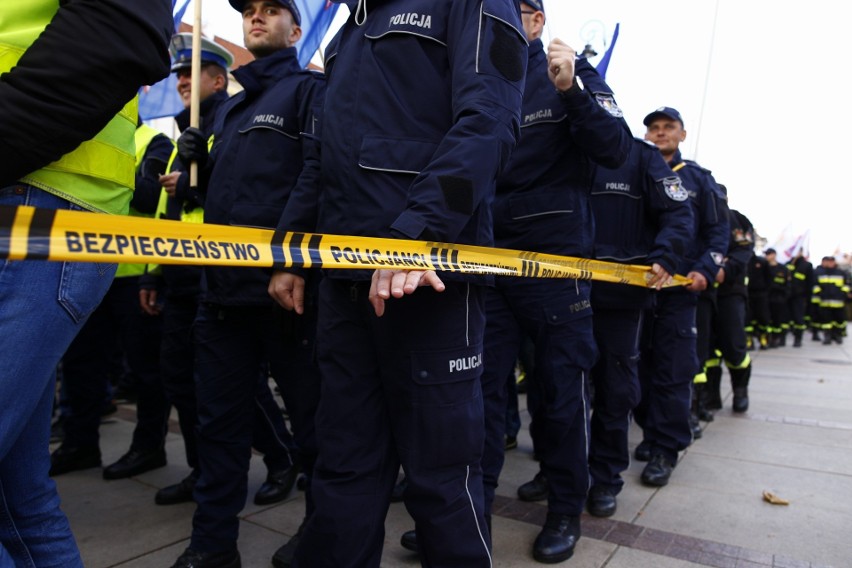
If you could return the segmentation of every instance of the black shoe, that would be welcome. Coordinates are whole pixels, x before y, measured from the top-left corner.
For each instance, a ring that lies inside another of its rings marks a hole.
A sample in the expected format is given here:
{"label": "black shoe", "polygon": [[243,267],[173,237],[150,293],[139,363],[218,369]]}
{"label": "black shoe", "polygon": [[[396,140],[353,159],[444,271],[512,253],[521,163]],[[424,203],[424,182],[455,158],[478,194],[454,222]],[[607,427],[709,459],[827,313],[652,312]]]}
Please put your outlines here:
{"label": "black shoe", "polygon": [[304,473],[300,473],[297,479],[296,483],[296,487],[298,491],[306,491],[309,483],[309,479]]}
{"label": "black shoe", "polygon": [[158,505],[167,505],[176,504],[193,501],[193,491],[198,479],[192,473],[180,482],[160,489],[155,495],[155,503]]}
{"label": "black shoe", "polygon": [[285,500],[294,486],[300,470],[299,465],[293,465],[287,469],[269,472],[266,480],[261,486],[255,495],[254,502],[257,505],[266,505],[276,503]]}
{"label": "black shoe", "polygon": [[641,481],[646,485],[660,487],[667,485],[675,465],[671,462],[661,453],[656,453],[651,458],[649,462],[645,467],[641,475]]}
{"label": "black shoe", "polygon": [[793,348],[797,348],[802,347],[802,334],[798,334],[794,336]]}
{"label": "black shoe", "polygon": [[644,440],[638,444],[634,451],[634,460],[642,462],[648,462],[651,457],[651,446],[650,442]]}
{"label": "black shoe", "polygon": [[238,551],[229,551],[208,553],[202,552],[187,548],[171,568],[241,568],[241,559]]}
{"label": "black shoe", "polygon": [[534,541],[533,552],[534,559],[542,563],[558,563],[569,559],[572,555],[577,542],[580,537],[580,517],[564,515],[548,512],[547,519],[542,530]]}
{"label": "black shoe", "polygon": [[818,331],[814,331],[813,333],[812,331],[812,341],[820,341],[821,339],[820,334]]}
{"label": "black shoe", "polygon": [[51,464],[49,475],[54,476],[70,472],[75,471],[93,468],[101,466],[101,454],[99,448],[71,448],[61,444],[51,455]]}
{"label": "black shoe", "polygon": [[742,413],[747,411],[749,406],[749,401],[747,387],[737,387],[733,389],[733,412]]}
{"label": "black shoe", "polygon": [[113,480],[131,477],[157,468],[164,467],[167,463],[165,451],[163,449],[153,450],[140,450],[132,449],[114,463],[106,467],[103,472],[103,478],[107,480]]}
{"label": "black shoe", "polygon": [[547,499],[549,492],[549,486],[545,476],[542,472],[538,472],[532,480],[523,484],[518,488],[517,493],[520,500],[527,502],[541,501]]}
{"label": "black shoe", "polygon": [[691,414],[689,418],[690,429],[691,429],[693,440],[699,439],[703,436],[703,432],[701,427],[700,422],[697,416]]}
{"label": "black shoe", "polygon": [[296,533],[282,546],[274,553],[271,561],[274,568],[290,568],[293,558],[304,528],[308,519],[303,519],[303,520]]}
{"label": "black shoe", "polygon": [[505,443],[504,450],[509,450],[516,449],[518,446],[517,436],[505,436]]}
{"label": "black shoe", "polygon": [[402,534],[400,541],[401,546],[407,550],[417,553],[419,552],[418,542],[415,530],[410,530]]}
{"label": "black shoe", "polygon": [[596,517],[610,517],[616,512],[617,504],[615,493],[607,487],[601,486],[593,486],[590,491],[587,500],[587,509],[590,514]]}
{"label": "black shoe", "polygon": [[390,501],[393,502],[399,502],[403,501],[404,493],[406,489],[408,484],[407,480],[404,476],[393,488]]}

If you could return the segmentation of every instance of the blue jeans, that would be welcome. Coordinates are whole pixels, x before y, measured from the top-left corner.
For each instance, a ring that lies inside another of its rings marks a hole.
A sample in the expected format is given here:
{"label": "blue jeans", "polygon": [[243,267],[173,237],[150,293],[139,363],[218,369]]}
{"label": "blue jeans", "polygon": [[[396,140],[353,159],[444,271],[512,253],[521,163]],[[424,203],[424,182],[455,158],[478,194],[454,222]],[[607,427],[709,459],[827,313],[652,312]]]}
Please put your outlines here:
{"label": "blue jeans", "polygon": [[[56,367],[64,352],[89,315],[96,307],[112,282],[116,266],[87,263],[0,260],[0,335],[3,347],[0,351],[0,568],[43,567],[82,568],[78,549],[66,517],[59,507],[59,499],[54,482],[48,475],[50,464],[48,449]],[[18,185],[0,188],[0,206],[28,205],[49,209],[80,209],[67,201],[30,186]]]}

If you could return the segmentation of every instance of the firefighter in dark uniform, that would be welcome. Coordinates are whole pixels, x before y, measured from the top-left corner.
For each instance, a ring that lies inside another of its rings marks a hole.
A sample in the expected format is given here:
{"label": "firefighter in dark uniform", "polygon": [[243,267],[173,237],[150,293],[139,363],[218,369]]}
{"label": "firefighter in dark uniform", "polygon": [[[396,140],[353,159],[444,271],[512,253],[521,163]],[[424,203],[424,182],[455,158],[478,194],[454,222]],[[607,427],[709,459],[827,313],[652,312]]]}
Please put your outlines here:
{"label": "firefighter in dark uniform", "polygon": [[768,294],[771,279],[768,262],[764,256],[755,254],[749,263],[748,278],[748,304],[749,312],[747,329],[761,350],[767,349],[769,345],[769,333],[771,326],[771,317],[769,309]]}
{"label": "firefighter in dark uniform", "polygon": [[[729,369],[733,391],[733,412],[746,412],[749,404],[747,387],[750,381],[752,361],[748,353],[745,328],[748,297],[747,276],[755,242],[753,226],[747,217],[732,208],[729,212],[730,232],[730,242],[722,269],[713,288],[715,296],[715,311],[709,315],[709,327],[710,345],[714,352],[712,356],[708,353],[702,362],[705,382],[696,381],[696,402],[699,415],[709,400],[720,401],[721,373],[721,362]],[[720,186],[726,194],[724,185]],[[713,359],[712,365],[707,359]]]}
{"label": "firefighter in dark uniform", "polygon": [[819,307],[819,324],[823,334],[823,344],[828,345],[834,342],[841,344],[846,334],[845,302],[850,299],[850,278],[848,274],[837,266],[836,259],[832,256],[827,256],[822,259],[821,266],[815,269],[815,283],[813,291],[813,300]]}
{"label": "firefighter in dark uniform", "polygon": [[769,266],[768,271],[770,276],[768,296],[771,320],[770,333],[770,347],[784,347],[786,343],[786,335],[790,328],[788,304],[791,288],[791,275],[786,266],[777,261],[777,254],[775,250],[770,248],[764,253]]}
{"label": "firefighter in dark uniform", "polygon": [[[195,387],[195,352],[191,331],[197,312],[201,291],[202,268],[198,266],[166,265],[149,265],[147,273],[140,278],[140,304],[150,314],[163,313],[163,330],[160,348],[160,371],[167,397],[177,411],[184,442],[186,458],[191,471],[181,482],[161,488],[155,495],[155,502],[161,506],[191,501],[195,485],[200,475],[196,432],[198,421]],[[267,373],[258,373],[254,414],[253,447],[262,453],[268,470],[267,478],[255,495],[254,502],[262,506],[286,499],[289,489],[285,484],[293,441],[269,388]],[[201,37],[200,131],[212,145],[214,123],[218,110],[227,99],[228,70],[233,63],[233,55],[214,41]],[[186,185],[178,185],[183,167],[174,150],[169,163],[169,171],[158,179],[162,185],[156,217],[191,223],[202,223],[204,195]],[[183,133],[190,124],[192,33],[178,33],[171,38],[170,51],[173,59],[172,70],[177,76],[177,91],[186,108],[174,117],[178,127]]]}
{"label": "firefighter in dark uniform", "polygon": [[814,284],[814,269],[812,264],[804,257],[803,250],[800,248],[796,256],[786,266],[791,274],[791,287],[788,305],[790,316],[790,322],[794,339],[793,347],[801,347],[804,333],[808,326],[807,319],[807,310],[810,305],[811,295]]}
{"label": "firefighter in dark uniform", "polygon": [[[308,460],[315,447],[311,425],[319,387],[318,375],[311,361],[313,334],[309,320],[300,320],[276,306],[266,292],[271,271],[259,268],[205,266],[203,273],[201,302],[193,329],[196,348],[198,419],[198,451],[201,474],[193,492],[197,504],[189,547],[176,561],[174,568],[239,567],[241,559],[237,548],[239,513],[245,504],[252,443],[256,387],[259,373],[267,368],[279,386],[290,417],[299,456],[290,455],[283,484],[292,489],[301,459]],[[301,35],[299,10],[292,0],[231,0],[231,5],[242,14],[244,42],[256,59],[233,72],[244,89],[224,103],[216,114],[213,145],[208,157],[207,138],[199,129],[188,128],[178,140],[179,155],[187,170],[191,160],[199,162],[199,191],[205,194],[204,223],[275,228],[294,186],[316,170],[302,167],[310,158],[308,139],[317,126],[324,87],[323,75],[301,69],[294,45]],[[189,183],[186,174],[177,185]]]}
{"label": "firefighter in dark uniform", "polygon": [[596,281],[591,293],[595,339],[601,356],[590,374],[594,390],[590,433],[589,468],[593,483],[586,503],[589,514],[600,517],[610,517],[616,510],[616,497],[624,483],[621,474],[629,465],[628,431],[631,412],[639,402],[640,392],[638,372],[639,338],[644,310],[651,299],[651,288],[664,284],[674,274],[693,236],[694,224],[692,209],[687,204],[688,194],[677,175],[671,171],[657,148],[649,142],[635,138],[628,163],[618,169],[597,168],[592,191],[592,203],[595,216],[594,258],[615,262],[650,265],[657,276],[650,281],[648,289]]}
{"label": "firefighter in dark uniform", "polygon": [[694,237],[677,272],[692,278],[692,283],[684,288],[671,288],[655,293],[653,309],[649,310],[643,323],[640,367],[641,401],[635,410],[634,417],[643,431],[643,439],[635,451],[636,459],[649,461],[642,473],[641,480],[645,485],[662,486],[667,485],[679,453],[691,443],[690,410],[693,378],[698,372],[696,312],[697,294],[713,284],[723,264],[728,245],[729,225],[725,198],[710,172],[693,161],[683,159],[678,148],[687,135],[680,113],[671,107],[662,107],[645,116],[646,139],[656,144],[670,167],[681,179],[689,197],[695,220]]}
{"label": "firefighter in dark uniform", "polygon": [[[484,439],[481,379],[485,319],[483,277],[389,269],[373,271],[329,271],[321,282],[317,353],[324,388],[316,419],[320,451],[313,481],[316,509],[303,532],[294,567],[380,566],[385,517],[400,463],[408,485],[402,497],[415,522],[423,566],[490,566],[490,534],[485,520],[481,460]],[[526,47],[516,2],[509,0],[351,1],[349,19],[326,49],[328,83],[321,137],[321,199],[291,198],[279,229],[492,245],[491,203],[497,178],[519,136],[520,111],[526,66]],[[274,276],[269,291],[285,306],[301,310],[302,284],[298,274],[281,271]]]}

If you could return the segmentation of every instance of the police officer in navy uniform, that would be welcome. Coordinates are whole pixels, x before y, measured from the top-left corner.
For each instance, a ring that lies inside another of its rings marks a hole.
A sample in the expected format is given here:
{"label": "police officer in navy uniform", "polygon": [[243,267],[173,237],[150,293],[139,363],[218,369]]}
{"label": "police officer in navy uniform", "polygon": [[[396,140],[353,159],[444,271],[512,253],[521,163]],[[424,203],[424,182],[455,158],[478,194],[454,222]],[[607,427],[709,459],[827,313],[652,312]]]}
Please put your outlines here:
{"label": "police officer in navy uniform", "polygon": [[[239,514],[245,503],[252,439],[257,374],[268,367],[279,386],[290,415],[300,456],[291,455],[283,484],[292,489],[301,460],[315,450],[310,423],[320,384],[310,360],[314,335],[291,315],[277,307],[267,293],[269,270],[243,267],[204,267],[202,299],[195,322],[198,417],[198,449],[201,474],[193,493],[197,504],[189,548],[178,558],[174,568],[240,567],[237,545]],[[231,0],[231,5],[242,14],[245,45],[257,59],[233,72],[244,90],[230,98],[216,114],[213,147],[207,157],[207,138],[196,129],[188,128],[177,141],[182,162],[199,161],[199,191],[205,194],[204,223],[274,228],[295,184],[310,170],[305,167],[305,134],[314,132],[325,82],[320,74],[301,69],[294,45],[301,35],[299,11],[292,0]]]}
{"label": "police officer in navy uniform", "polygon": [[[485,316],[482,277],[444,273],[388,269],[372,271],[329,271],[321,284],[317,352],[324,390],[316,418],[320,451],[313,481],[316,509],[301,538],[294,567],[380,566],[385,518],[400,463],[406,475],[405,505],[415,520],[423,566],[490,566],[490,534],[485,520],[481,460],[484,439],[481,377]],[[326,49],[328,84],[321,138],[321,201],[304,198],[291,198],[280,225],[281,229],[486,245],[492,244],[491,204],[497,176],[506,164],[519,135],[520,108],[526,67],[525,44],[516,2],[509,0],[351,0],[349,19]],[[270,282],[270,292],[285,306],[301,310],[302,283],[297,273],[281,271]]]}
{"label": "police officer in navy uniform", "polygon": [[[160,371],[168,399],[176,408],[183,438],[187,462],[192,471],[178,483],[164,487],[155,494],[155,502],[161,506],[192,501],[195,484],[200,476],[196,433],[198,418],[195,391],[195,351],[191,332],[200,299],[202,268],[198,266],[164,265],[157,267],[149,265],[149,272],[140,278],[140,305],[151,314],[163,312],[163,331],[160,349]],[[257,505],[271,504],[286,499],[290,489],[286,484],[292,438],[279,414],[279,408],[269,388],[267,373],[258,373],[254,412],[253,447],[262,453],[268,469],[267,478],[255,495],[254,500]],[[210,39],[201,37],[200,113],[199,122],[201,133],[212,141],[214,123],[218,110],[227,99],[228,73],[234,59],[229,51]],[[204,195],[179,183],[183,166],[174,151],[170,163],[169,172],[158,179],[163,186],[157,212],[157,217],[188,222],[202,222]],[[192,33],[178,33],[171,38],[170,51],[173,59],[172,70],[177,76],[177,91],[186,108],[174,117],[182,133],[190,124]]]}
{"label": "police officer in navy uniform", "polygon": [[[548,564],[570,558],[580,534],[579,522],[589,485],[588,460],[588,396],[585,385],[597,355],[592,329],[591,282],[568,279],[524,279],[497,277],[495,289],[489,289],[486,298],[487,321],[483,391],[486,407],[486,444],[482,462],[485,475],[486,512],[489,516],[504,456],[505,414],[509,372],[513,367],[525,334],[531,336],[534,344],[535,376],[528,388],[528,399],[538,399],[532,430],[548,490],[548,517],[532,548],[534,559]],[[593,252],[594,224],[589,195],[595,166],[618,167],[628,158],[632,139],[610,89],[586,59],[578,59],[573,49],[556,39],[545,52],[540,38],[546,18],[540,0],[521,1],[522,22],[530,44],[522,114],[521,139],[497,185],[497,194],[493,205],[495,242],[498,247],[590,258]]]}
{"label": "police officer in navy uniform", "polygon": [[687,204],[688,194],[680,179],[669,167],[656,147],[647,141],[635,137],[628,162],[618,169],[597,168],[592,191],[592,203],[595,216],[594,258],[613,262],[650,265],[653,275],[647,288],[603,282],[594,282],[591,295],[595,338],[600,356],[591,373],[594,390],[590,433],[589,466],[592,482],[587,503],[589,514],[607,518],[616,512],[616,498],[624,483],[621,474],[629,465],[628,431],[631,412],[640,400],[639,371],[639,336],[646,307],[651,303],[651,289],[667,284],[679,265],[693,235],[693,211]]}
{"label": "police officer in navy uniform", "polygon": [[645,317],[641,338],[640,379],[642,398],[633,415],[643,432],[643,439],[635,451],[636,459],[649,461],[642,473],[641,480],[645,485],[662,486],[667,485],[679,453],[693,441],[690,420],[691,392],[693,378],[698,372],[696,312],[697,294],[713,284],[723,264],[728,245],[729,224],[726,204],[721,191],[710,172],[693,161],[682,158],[678,145],[687,137],[680,112],[670,107],[661,107],[647,115],[643,121],[646,126],[645,139],[654,143],[658,147],[669,166],[681,179],[694,215],[694,236],[677,271],[693,280],[685,288],[669,288],[655,293],[653,309]]}
{"label": "police officer in navy uniform", "polygon": [[[542,494],[550,496],[548,519],[533,546],[534,557],[541,562],[557,562],[570,558],[579,535],[579,521],[588,488],[586,391],[584,383],[596,357],[591,318],[588,282],[569,279],[538,280],[497,277],[496,287],[486,293],[485,369],[482,376],[486,412],[486,444],[482,462],[485,482],[486,514],[489,518],[504,457],[508,382],[525,337],[533,341],[535,376],[528,388],[528,400],[537,397],[540,402],[531,428],[541,460],[546,489]],[[540,38],[545,19],[541,1],[521,2],[522,25],[529,41],[527,75],[522,111],[521,140],[499,180],[493,209],[496,246],[590,258],[594,233],[589,193],[595,164],[618,167],[629,154],[630,136],[610,89],[586,59],[576,59],[573,49],[557,40],[545,52]],[[403,547],[413,548],[411,531],[403,535]]]}
{"label": "police officer in navy uniform", "polygon": [[[150,314],[163,313],[163,333],[160,348],[160,365],[163,382],[168,399],[176,409],[183,436],[187,463],[193,471],[180,483],[162,488],[155,496],[156,504],[174,504],[192,500],[192,492],[199,475],[196,438],[197,414],[195,394],[194,353],[191,336],[191,327],[196,315],[202,268],[198,266],[164,265],[160,266],[150,265],[140,280],[140,306]],[[201,41],[200,116],[199,123],[206,136],[212,136],[214,117],[218,108],[228,97],[226,89],[228,69],[233,63],[233,55],[214,42],[202,36]],[[162,188],[159,194],[157,217],[178,220],[196,210],[203,220],[202,196],[173,195],[181,172],[176,150],[170,158],[168,171],[158,178]],[[174,118],[181,133],[189,127],[190,117],[192,34],[182,33],[172,36],[169,49],[172,57],[171,71],[176,74],[178,95],[186,108]]]}

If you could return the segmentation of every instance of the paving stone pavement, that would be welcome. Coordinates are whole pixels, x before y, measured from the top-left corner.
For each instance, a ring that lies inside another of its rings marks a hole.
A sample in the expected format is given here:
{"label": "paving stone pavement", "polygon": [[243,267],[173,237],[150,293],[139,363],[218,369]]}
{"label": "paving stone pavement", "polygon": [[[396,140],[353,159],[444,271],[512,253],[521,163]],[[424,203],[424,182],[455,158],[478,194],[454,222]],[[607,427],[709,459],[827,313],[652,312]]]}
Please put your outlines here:
{"label": "paving stone pavement", "polygon": [[[730,385],[723,386],[725,406],[705,428],[703,437],[683,452],[668,487],[646,488],[639,481],[643,463],[632,463],[625,475],[625,487],[618,499],[618,512],[607,520],[583,515],[583,533],[573,557],[562,565],[580,568],[666,568],[708,566],[722,568],[852,568],[852,351],[849,344],[824,346],[807,338],[803,347],[751,352],[754,362],[748,414],[734,415],[730,408]],[[155,506],[154,495],[158,489],[182,479],[189,471],[184,462],[182,440],[174,423],[167,442],[169,465],[128,480],[103,481],[100,468],[71,473],[56,477],[64,511],[68,515],[87,568],[168,568],[188,544],[194,505]],[[517,449],[508,452],[495,506],[493,559],[495,567],[536,566],[530,548],[547,511],[542,503],[525,503],[516,499],[516,489],[538,471],[526,426],[528,419],[523,395],[521,401],[524,424]],[[242,513],[239,546],[245,568],[269,568],[272,553],[296,531],[304,510],[303,494],[295,490],[286,502],[260,508],[249,501]],[[383,568],[418,567],[418,558],[398,545],[400,534],[414,526],[402,503],[391,505],[387,520]],[[134,408],[125,404],[100,427],[103,462],[109,465],[127,449],[133,428]],[[253,495],[266,476],[261,458],[254,456],[250,473],[249,496]],[[771,505],[762,499],[763,490],[770,490],[790,502],[788,506]],[[640,441],[638,429],[631,430],[631,448]]]}

